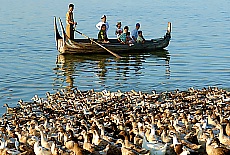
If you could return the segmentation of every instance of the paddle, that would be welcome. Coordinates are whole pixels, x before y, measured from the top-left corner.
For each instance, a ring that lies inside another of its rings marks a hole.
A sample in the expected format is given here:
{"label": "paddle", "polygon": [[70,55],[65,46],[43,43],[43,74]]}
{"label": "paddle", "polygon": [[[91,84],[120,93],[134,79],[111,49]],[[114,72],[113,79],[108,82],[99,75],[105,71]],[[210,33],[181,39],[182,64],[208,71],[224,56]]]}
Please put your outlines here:
{"label": "paddle", "polygon": [[90,40],[96,44],[110,53],[116,57],[120,59],[122,57],[117,54],[108,49],[102,45],[95,41],[91,38],[90,38],[82,33],[75,29],[73,30],[80,34],[86,38]]}

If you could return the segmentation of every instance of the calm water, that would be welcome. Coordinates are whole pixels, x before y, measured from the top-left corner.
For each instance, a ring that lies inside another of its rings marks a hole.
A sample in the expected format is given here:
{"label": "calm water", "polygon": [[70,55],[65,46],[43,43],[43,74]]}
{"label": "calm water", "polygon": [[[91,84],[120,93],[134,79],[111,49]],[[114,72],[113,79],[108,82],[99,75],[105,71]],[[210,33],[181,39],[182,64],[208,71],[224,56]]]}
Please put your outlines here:
{"label": "calm water", "polygon": [[[62,88],[67,88],[75,86],[82,90],[87,90],[93,88],[100,91],[105,89],[115,91],[119,89],[123,91],[129,91],[132,89],[148,92],[154,89],[159,92],[164,91],[171,91],[176,89],[185,90],[190,87],[194,87],[198,89],[209,86],[216,86],[226,89],[230,89],[230,84],[229,80],[230,72],[230,15],[230,0],[211,1],[183,1],[179,0],[165,1],[146,0],[140,3],[135,3],[132,1],[115,0],[117,1],[93,0],[81,1],[75,1],[75,18],[78,23],[78,30],[91,37],[97,38],[97,31],[95,25],[103,14],[107,15],[110,26],[109,33],[109,37],[114,37],[115,25],[117,21],[122,21],[123,26],[128,25],[132,30],[136,22],[140,22],[145,38],[161,37],[165,34],[168,21],[172,22],[173,27],[172,32],[172,39],[169,46],[166,51],[127,55],[125,60],[117,61],[110,55],[89,57],[77,56],[67,56],[65,57],[58,55],[55,45],[53,29],[53,16],[61,17],[64,22],[65,14],[68,8],[68,1],[55,0],[55,2],[50,0],[44,0],[37,2],[29,0],[16,1],[10,0],[1,2],[0,10],[0,51],[1,55],[0,60],[0,106],[7,102],[10,106],[16,105],[18,100],[21,99],[28,101],[36,94],[44,98],[47,91],[53,92]],[[6,111],[4,107],[0,112],[1,114]],[[76,34],[76,37],[82,37]]]}

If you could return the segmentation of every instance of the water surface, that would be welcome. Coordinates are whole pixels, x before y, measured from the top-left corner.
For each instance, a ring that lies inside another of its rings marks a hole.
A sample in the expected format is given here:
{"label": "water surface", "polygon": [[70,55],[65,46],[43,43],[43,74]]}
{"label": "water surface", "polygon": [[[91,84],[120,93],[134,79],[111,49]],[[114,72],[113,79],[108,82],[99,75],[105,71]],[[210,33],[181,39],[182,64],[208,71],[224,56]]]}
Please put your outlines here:
{"label": "water surface", "polygon": [[[59,0],[55,1],[48,0],[39,2],[26,0],[18,1],[9,0],[1,2],[0,11],[0,51],[1,55],[0,60],[0,105],[7,103],[11,106],[16,105],[18,100],[21,99],[28,101],[36,94],[44,98],[47,91],[53,92],[65,88],[69,88],[73,86],[83,90],[87,90],[93,88],[98,91],[105,89],[115,91],[119,89],[122,91],[129,91],[132,89],[148,92],[152,90],[163,91],[172,91],[176,89],[185,90],[190,87],[199,88],[210,86],[216,86],[226,89],[230,89],[229,77],[230,75],[230,50],[229,46],[230,40],[230,1],[226,0],[214,1],[178,1],[174,0],[170,1],[158,1],[146,0],[140,3],[135,3],[132,1],[121,1],[123,0],[109,1],[102,0],[96,1],[92,0],[75,2],[75,18],[78,23],[77,29],[90,37],[96,38],[97,32],[95,25],[103,14],[107,15],[110,26],[109,33],[109,37],[114,37],[115,25],[117,21],[121,21],[123,26],[128,25],[132,31],[136,22],[141,22],[141,29],[146,39],[161,37],[165,34],[167,26],[167,22],[172,22],[172,39],[166,51],[137,54],[127,54],[125,60],[116,61],[112,55],[80,56],[60,56],[55,46],[53,26],[53,16],[61,17],[64,22],[69,1],[63,1]],[[2,108],[0,114],[6,110]],[[81,37],[77,33],[75,37]]]}

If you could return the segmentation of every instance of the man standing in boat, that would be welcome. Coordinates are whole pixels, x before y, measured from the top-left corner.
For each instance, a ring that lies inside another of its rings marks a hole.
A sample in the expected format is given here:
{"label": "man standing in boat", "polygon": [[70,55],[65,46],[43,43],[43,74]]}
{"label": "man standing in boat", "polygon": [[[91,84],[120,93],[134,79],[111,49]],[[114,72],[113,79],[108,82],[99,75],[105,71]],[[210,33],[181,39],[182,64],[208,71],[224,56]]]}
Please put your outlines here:
{"label": "man standing in boat", "polygon": [[67,13],[66,14],[66,33],[68,37],[72,40],[74,39],[74,26],[77,25],[77,22],[74,22],[73,14],[74,6],[73,4],[69,4],[69,9]]}

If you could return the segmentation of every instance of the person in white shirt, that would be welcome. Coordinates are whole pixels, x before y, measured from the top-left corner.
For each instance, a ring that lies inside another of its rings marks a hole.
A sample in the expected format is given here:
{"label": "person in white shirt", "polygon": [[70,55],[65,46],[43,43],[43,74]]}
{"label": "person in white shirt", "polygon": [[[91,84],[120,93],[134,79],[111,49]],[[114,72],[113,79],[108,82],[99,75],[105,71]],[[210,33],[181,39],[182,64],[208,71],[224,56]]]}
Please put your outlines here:
{"label": "person in white shirt", "polygon": [[140,27],[140,23],[136,23],[136,27],[135,28],[131,33],[133,41],[136,42],[136,40],[138,36],[138,31]]}
{"label": "person in white shirt", "polygon": [[119,37],[123,32],[123,30],[121,26],[121,22],[117,22],[116,27],[117,27],[115,31],[115,35],[116,35],[118,39]]}
{"label": "person in white shirt", "polygon": [[96,23],[96,27],[100,32],[101,29],[101,27],[104,23],[106,26],[106,33],[109,34],[107,32],[109,28],[109,24],[106,20],[106,15],[104,15],[101,17],[101,21],[97,24]]}

